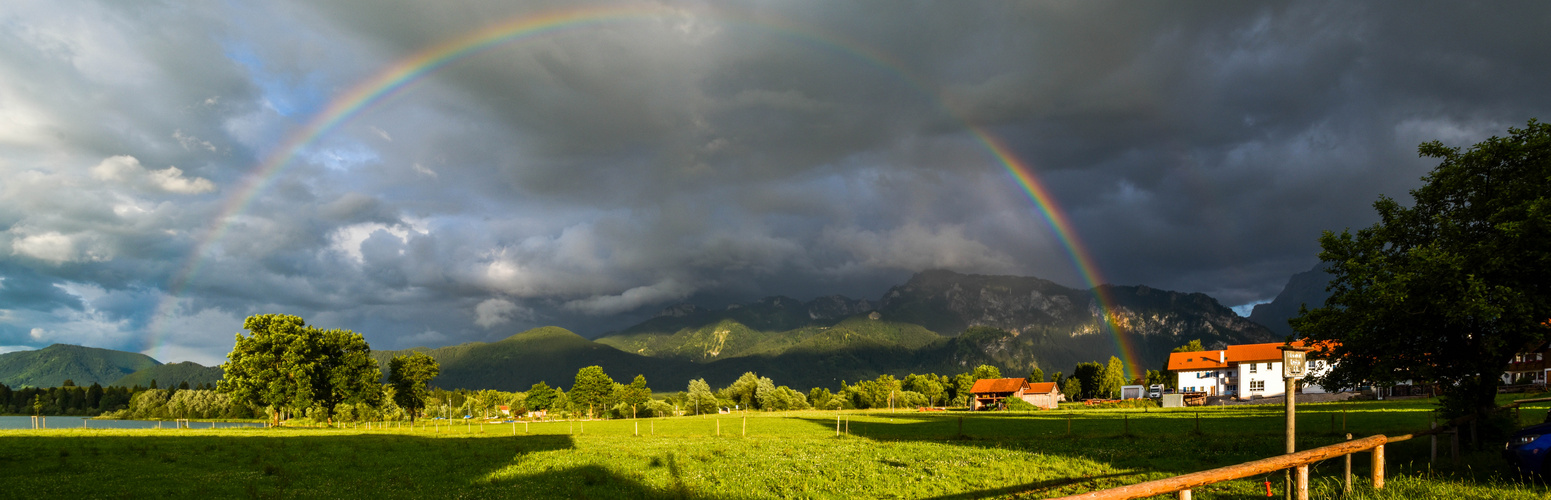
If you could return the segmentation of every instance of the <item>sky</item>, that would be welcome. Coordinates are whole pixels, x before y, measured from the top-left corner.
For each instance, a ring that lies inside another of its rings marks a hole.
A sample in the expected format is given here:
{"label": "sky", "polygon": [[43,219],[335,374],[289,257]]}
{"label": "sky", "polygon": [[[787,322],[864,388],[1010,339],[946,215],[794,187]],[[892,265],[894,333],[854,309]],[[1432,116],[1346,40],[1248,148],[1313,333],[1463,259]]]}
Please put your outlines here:
{"label": "sky", "polygon": [[[1417,156],[1417,144],[1435,139],[1461,148],[1551,114],[1551,46],[1542,39],[1551,11],[1545,2],[857,2],[750,1],[614,3],[445,0],[96,2],[20,0],[0,8],[0,200],[0,353],[66,343],[143,352],[161,360],[220,364],[250,314],[292,313],[319,327],[360,331],[378,350],[496,340],[536,326],[557,325],[589,337],[631,325],[679,302],[715,307],[779,294],[803,300],[837,294],[873,300],[922,269],[1041,277],[1081,289],[1098,282],[1207,293],[1230,307],[1270,301],[1291,276],[1316,264],[1320,232],[1370,226],[1380,195],[1405,200],[1437,161]],[[1033,199],[1008,166],[1027,168],[1048,205]]]}

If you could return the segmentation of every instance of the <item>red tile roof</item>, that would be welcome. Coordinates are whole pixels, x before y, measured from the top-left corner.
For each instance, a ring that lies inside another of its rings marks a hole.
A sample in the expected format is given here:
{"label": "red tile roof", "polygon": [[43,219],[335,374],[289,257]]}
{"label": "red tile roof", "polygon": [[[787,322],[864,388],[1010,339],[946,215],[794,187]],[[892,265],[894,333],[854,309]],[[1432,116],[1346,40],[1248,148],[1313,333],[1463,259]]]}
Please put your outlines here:
{"label": "red tile roof", "polygon": [[[1167,369],[1173,371],[1185,371],[1219,369],[1235,363],[1258,362],[1276,362],[1282,360],[1282,350],[1278,348],[1287,344],[1283,342],[1272,343],[1231,345],[1220,351],[1178,352],[1170,354]],[[1304,347],[1309,346],[1304,340],[1292,341],[1293,346]]]}
{"label": "red tile roof", "polygon": [[1028,383],[1025,392],[1027,394],[1049,394],[1057,391],[1057,385],[1053,382],[1041,382],[1037,383]]}
{"label": "red tile roof", "polygon": [[1026,380],[1022,378],[1004,378],[1000,379],[981,379],[976,381],[972,387],[970,392],[974,394],[995,393],[1008,393],[1017,392],[1025,386]]}
{"label": "red tile roof", "polygon": [[1219,362],[1220,356],[1224,351],[1212,350],[1214,351],[1180,352],[1170,353],[1167,369],[1173,371],[1185,371],[1219,369],[1227,367],[1227,362]]}

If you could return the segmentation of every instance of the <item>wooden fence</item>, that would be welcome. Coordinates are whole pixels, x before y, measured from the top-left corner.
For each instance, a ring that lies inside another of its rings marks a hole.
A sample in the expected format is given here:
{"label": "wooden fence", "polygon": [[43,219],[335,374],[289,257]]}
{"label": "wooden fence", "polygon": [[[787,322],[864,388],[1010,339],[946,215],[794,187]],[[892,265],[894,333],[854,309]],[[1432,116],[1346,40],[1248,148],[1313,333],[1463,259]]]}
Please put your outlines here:
{"label": "wooden fence", "polygon": [[[1360,452],[1371,451],[1372,473],[1373,486],[1377,489],[1382,488],[1384,480],[1384,444],[1411,439],[1411,435],[1392,437],[1377,435],[1360,439],[1240,464],[1136,484],[1064,497],[1059,500],[1123,500],[1141,498],[1176,492],[1181,500],[1191,499],[1191,489],[1223,481],[1234,480],[1286,469],[1295,469],[1294,489],[1296,499],[1307,500],[1309,465],[1316,462]],[[1346,469],[1345,484],[1349,491],[1351,483],[1351,463],[1348,457]]]}
{"label": "wooden fence", "polygon": [[[1451,438],[1451,456],[1458,462],[1460,427],[1469,425],[1471,444],[1478,446],[1475,434],[1476,415],[1467,415],[1447,422],[1440,426],[1435,421],[1429,430],[1393,437],[1377,435],[1355,440],[1348,433],[1346,442],[1245,463],[1131,485],[1063,497],[1056,500],[1125,500],[1174,493],[1182,500],[1190,500],[1192,488],[1230,480],[1239,479],[1286,469],[1294,469],[1293,497],[1299,500],[1308,500],[1309,464],[1341,456],[1347,457],[1343,482],[1345,491],[1350,492],[1352,486],[1351,454],[1371,451],[1371,475],[1374,489],[1382,489],[1384,484],[1384,445],[1424,436],[1431,436],[1431,459],[1436,461],[1438,436],[1446,434]],[[1517,412],[1522,404],[1551,401],[1551,398],[1519,399],[1509,405],[1498,408],[1498,412],[1510,410]]]}

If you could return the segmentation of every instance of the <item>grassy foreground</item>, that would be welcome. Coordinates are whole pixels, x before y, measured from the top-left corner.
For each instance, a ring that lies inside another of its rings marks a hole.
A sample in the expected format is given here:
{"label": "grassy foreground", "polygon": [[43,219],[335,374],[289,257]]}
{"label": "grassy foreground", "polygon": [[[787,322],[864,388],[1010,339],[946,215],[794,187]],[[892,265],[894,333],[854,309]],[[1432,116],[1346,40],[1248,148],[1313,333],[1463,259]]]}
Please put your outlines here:
{"label": "grassy foreground", "polygon": [[[7,490],[41,498],[200,497],[466,498],[473,497],[580,498],[1044,498],[1162,478],[1277,455],[1282,445],[1280,409],[1271,407],[1233,407],[1183,411],[1133,410],[991,414],[880,412],[843,414],[838,438],[835,412],[757,414],[742,415],[608,421],[442,426],[434,428],[99,430],[0,431],[0,478]],[[1427,440],[1391,444],[1389,480],[1383,491],[1367,488],[1367,454],[1356,456],[1356,498],[1548,498],[1545,484],[1509,476],[1493,445],[1464,455],[1461,465],[1426,464]],[[1340,422],[1344,413],[1346,430],[1359,436],[1425,429],[1432,407],[1425,401],[1300,406],[1300,450],[1344,440]],[[1264,498],[1267,479],[1281,497],[1280,473],[1196,489],[1196,498]],[[1314,466],[1315,498],[1339,498],[1342,461],[1332,460]],[[1545,410],[1530,410],[1522,418],[1539,422]]]}

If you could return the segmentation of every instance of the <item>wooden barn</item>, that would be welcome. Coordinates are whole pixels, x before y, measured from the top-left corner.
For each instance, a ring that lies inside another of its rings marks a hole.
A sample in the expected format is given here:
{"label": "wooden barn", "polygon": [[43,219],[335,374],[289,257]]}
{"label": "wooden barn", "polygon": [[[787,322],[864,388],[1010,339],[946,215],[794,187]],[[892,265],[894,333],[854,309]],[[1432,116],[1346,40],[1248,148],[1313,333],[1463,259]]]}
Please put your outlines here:
{"label": "wooden barn", "polygon": [[1064,398],[1055,382],[1043,382],[1031,383],[1022,378],[1005,378],[1001,379],[982,379],[975,382],[971,389],[971,409],[976,410],[1002,408],[1007,398],[1017,398],[1042,409],[1054,409]]}

